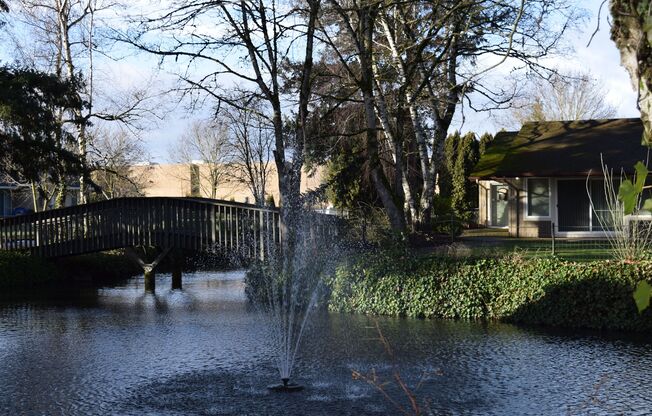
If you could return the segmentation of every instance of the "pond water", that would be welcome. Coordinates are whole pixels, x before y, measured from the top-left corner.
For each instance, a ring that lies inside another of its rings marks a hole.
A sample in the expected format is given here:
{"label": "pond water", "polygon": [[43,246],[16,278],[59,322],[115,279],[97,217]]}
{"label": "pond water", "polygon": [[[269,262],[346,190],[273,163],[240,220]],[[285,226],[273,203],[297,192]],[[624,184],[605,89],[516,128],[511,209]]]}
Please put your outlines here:
{"label": "pond water", "polygon": [[[407,319],[394,319],[323,313],[316,315],[300,349],[294,377],[307,388],[302,393],[270,393],[265,386],[279,380],[267,339],[264,320],[246,304],[241,272],[185,274],[183,291],[170,291],[170,276],[157,276],[157,295],[144,293],[142,276],[119,286],[0,304],[0,413],[10,415],[358,415],[400,414],[397,406],[410,406],[395,377],[399,374],[423,410],[438,414],[551,414],[649,414],[652,410],[652,339],[613,334],[552,332],[505,325]],[[383,383],[383,392],[368,383],[351,376],[356,370]],[[385,352],[374,326],[377,322],[392,349],[392,355]]]}

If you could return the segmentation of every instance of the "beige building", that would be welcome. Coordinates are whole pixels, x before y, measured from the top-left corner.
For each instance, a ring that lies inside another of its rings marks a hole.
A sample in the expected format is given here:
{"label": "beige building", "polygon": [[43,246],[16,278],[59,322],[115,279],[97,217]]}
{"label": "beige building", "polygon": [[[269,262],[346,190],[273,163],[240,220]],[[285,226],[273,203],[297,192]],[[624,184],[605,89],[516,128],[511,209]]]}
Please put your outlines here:
{"label": "beige building", "polygon": [[[157,196],[180,197],[195,196],[207,198],[211,198],[211,189],[208,172],[208,165],[197,163],[195,164],[151,164],[135,166],[132,168],[133,174],[145,179],[145,187],[144,192],[146,196]],[[229,200],[245,203],[254,203],[254,196],[245,183],[234,180],[227,170],[216,190],[216,199]],[[310,173],[304,172],[301,183],[301,191],[305,192],[317,189],[323,183],[325,169],[321,167]],[[274,164],[271,164],[266,186],[266,198],[272,196],[277,206],[279,199],[278,179]]]}

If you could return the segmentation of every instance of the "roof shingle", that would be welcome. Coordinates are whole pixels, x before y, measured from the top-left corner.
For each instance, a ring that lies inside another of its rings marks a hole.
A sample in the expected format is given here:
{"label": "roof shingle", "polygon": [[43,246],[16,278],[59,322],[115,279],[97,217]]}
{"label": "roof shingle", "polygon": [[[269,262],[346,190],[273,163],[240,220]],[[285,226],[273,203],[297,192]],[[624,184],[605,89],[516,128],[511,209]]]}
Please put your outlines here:
{"label": "roof shingle", "polygon": [[637,161],[647,162],[649,148],[642,145],[643,126],[639,117],[630,119],[619,119],[568,121],[534,122],[525,123],[519,132],[504,132],[498,133],[476,165],[470,177],[479,179],[528,176],[555,177],[585,176],[589,174],[601,175],[601,154],[608,167],[620,172],[621,168],[630,173]]}

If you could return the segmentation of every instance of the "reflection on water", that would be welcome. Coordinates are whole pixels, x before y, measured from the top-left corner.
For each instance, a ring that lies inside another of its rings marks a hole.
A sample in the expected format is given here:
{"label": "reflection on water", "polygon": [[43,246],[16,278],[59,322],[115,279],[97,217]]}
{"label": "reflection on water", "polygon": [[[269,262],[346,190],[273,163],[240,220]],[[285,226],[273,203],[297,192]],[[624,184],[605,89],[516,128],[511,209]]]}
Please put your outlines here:
{"label": "reflection on water", "polygon": [[[158,275],[155,294],[144,292],[142,278],[130,280],[127,285],[0,305],[0,378],[3,387],[0,402],[1,414],[90,415],[334,414],[395,414],[395,410],[373,387],[351,378],[351,370],[367,372],[373,369],[384,379],[391,380],[392,364],[379,343],[373,324],[367,317],[324,313],[317,315],[304,340],[297,365],[297,377],[307,388],[303,393],[284,395],[268,393],[266,385],[276,381],[277,373],[265,335],[265,321],[245,303],[241,272],[185,274],[183,291],[171,290],[170,276]],[[416,394],[436,414],[582,414],[647,413],[650,409],[652,352],[650,340],[588,333],[576,334],[527,330],[508,325],[402,319],[379,319],[383,332],[393,345],[396,364],[404,378],[413,385],[424,382]],[[404,398],[393,384],[387,386],[388,394],[405,404]]]}

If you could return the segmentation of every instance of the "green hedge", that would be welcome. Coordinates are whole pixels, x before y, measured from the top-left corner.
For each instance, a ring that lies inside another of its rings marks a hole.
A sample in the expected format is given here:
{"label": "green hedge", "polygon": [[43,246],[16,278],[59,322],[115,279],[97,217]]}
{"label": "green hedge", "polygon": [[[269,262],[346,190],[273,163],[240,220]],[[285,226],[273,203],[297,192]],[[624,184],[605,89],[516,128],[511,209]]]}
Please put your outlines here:
{"label": "green hedge", "polygon": [[54,285],[99,284],[125,278],[142,273],[142,269],[120,251],[112,251],[64,258],[53,260],[48,260],[33,256],[26,252],[12,252],[0,251],[0,289],[19,289],[39,287]]}
{"label": "green hedge", "polygon": [[336,311],[399,316],[447,318],[477,320],[500,320],[514,322],[570,327],[634,330],[652,330],[652,314],[649,310],[639,315],[632,297],[636,282],[652,276],[652,262],[630,264],[612,261],[576,263],[553,258],[525,259],[517,255],[491,259],[474,259],[428,258],[392,253],[367,253],[340,265],[329,281],[331,292],[329,307]]}
{"label": "green hedge", "polygon": [[60,278],[60,273],[54,265],[42,259],[30,256],[28,253],[0,251],[0,288],[28,287],[50,283]]}

